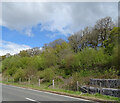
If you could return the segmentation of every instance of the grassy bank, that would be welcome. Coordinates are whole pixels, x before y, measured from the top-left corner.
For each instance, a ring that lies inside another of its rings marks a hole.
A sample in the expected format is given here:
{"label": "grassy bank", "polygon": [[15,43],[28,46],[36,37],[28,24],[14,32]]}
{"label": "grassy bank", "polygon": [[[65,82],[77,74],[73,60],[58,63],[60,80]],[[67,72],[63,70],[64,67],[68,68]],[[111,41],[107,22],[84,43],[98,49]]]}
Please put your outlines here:
{"label": "grassy bank", "polygon": [[0,84],[1,83],[9,85],[12,85],[21,87],[34,89],[37,90],[49,92],[58,94],[70,96],[80,98],[91,100],[100,102],[105,103],[110,103],[110,102],[114,103],[118,102],[116,103],[120,103],[120,98],[109,96],[98,94],[87,94],[89,93],[83,94],[79,91],[73,91],[61,89],[55,88],[56,89],[50,88],[44,87],[46,86],[42,84],[42,85],[39,86],[41,87],[34,85],[25,85],[17,83],[5,82],[3,81],[2,83],[0,80]]}

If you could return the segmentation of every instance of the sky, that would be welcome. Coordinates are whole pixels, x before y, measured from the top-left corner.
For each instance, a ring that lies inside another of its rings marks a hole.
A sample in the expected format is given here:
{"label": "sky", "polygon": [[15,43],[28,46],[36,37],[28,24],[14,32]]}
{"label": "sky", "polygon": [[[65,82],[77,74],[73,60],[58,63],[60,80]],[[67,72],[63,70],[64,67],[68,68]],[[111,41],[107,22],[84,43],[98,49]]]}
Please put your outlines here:
{"label": "sky", "polygon": [[40,48],[45,45],[44,44],[52,42],[52,41],[60,38],[66,40],[67,40],[68,36],[69,36],[80,30],[84,29],[87,26],[93,26],[97,20],[108,16],[112,17],[113,20],[116,21],[118,16],[118,3],[116,2],[2,2],[0,6],[2,7],[2,12],[1,10],[2,15],[0,18],[0,30],[2,34],[2,38],[0,41],[0,55],[5,55],[6,53],[15,54],[20,52],[18,51],[24,50],[35,47],[40,47]]}

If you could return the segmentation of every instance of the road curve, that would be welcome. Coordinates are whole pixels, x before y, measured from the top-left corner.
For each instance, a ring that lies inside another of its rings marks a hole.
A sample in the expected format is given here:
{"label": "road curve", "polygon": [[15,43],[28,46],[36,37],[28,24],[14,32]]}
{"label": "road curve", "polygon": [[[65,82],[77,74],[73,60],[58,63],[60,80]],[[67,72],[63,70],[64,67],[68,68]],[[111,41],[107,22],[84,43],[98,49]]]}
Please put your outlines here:
{"label": "road curve", "polygon": [[72,97],[68,96],[60,95],[52,93],[40,91],[35,90],[31,89],[24,88],[13,86],[1,84],[0,85],[2,85],[2,91],[1,90],[0,92],[2,92],[2,101],[4,101],[1,103],[24,103],[22,102],[29,103],[27,102],[32,103],[96,103],[88,100],[77,98]]}

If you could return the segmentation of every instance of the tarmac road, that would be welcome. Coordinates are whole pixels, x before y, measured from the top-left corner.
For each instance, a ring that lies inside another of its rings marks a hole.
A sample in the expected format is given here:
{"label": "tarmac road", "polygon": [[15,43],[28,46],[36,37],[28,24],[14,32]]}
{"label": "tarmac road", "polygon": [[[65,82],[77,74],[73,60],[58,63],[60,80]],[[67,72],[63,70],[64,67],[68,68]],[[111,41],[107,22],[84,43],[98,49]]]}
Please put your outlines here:
{"label": "tarmac road", "polygon": [[13,86],[1,84],[0,85],[2,85],[2,91],[1,90],[0,92],[2,92],[2,101],[4,101],[1,103],[24,103],[22,102],[27,103],[96,103],[88,100],[87,100],[73,97],[61,95],[56,94],[47,92],[40,91],[31,89],[24,88]]}

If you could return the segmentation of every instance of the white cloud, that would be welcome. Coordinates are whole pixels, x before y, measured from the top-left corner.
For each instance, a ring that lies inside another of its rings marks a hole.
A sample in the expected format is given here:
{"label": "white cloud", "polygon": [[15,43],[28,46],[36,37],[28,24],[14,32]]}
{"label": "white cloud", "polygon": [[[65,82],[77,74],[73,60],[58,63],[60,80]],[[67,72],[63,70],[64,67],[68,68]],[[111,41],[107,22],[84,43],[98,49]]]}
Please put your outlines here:
{"label": "white cloud", "polygon": [[56,37],[57,36],[62,34],[59,33],[55,33],[51,34],[46,34],[47,37],[52,38]]}
{"label": "white cloud", "polygon": [[0,43],[0,56],[3,55],[7,54],[5,53],[10,53],[12,55],[18,53],[22,50],[30,49],[32,47],[22,44],[24,45],[21,45],[14,43],[6,41],[1,40]]}
{"label": "white cloud", "polygon": [[32,33],[32,29],[28,28],[30,29],[27,29],[23,32],[30,37],[33,37],[35,35]]}
{"label": "white cloud", "polygon": [[86,26],[93,25],[96,21],[97,20],[103,17],[110,16],[114,19],[116,19],[118,11],[117,2],[115,3],[108,3],[96,2],[91,3],[87,2],[67,3],[44,3],[36,2],[38,3],[32,2],[28,3],[16,2],[6,2],[2,3],[2,20],[3,26],[5,26],[11,29],[14,29],[20,31],[24,31],[24,35],[25,34],[29,36],[33,36],[33,34],[31,28],[36,26],[39,24],[41,24],[40,30],[46,30],[54,32],[59,32],[62,34],[66,35],[69,33],[71,33],[79,30],[84,28]]}

